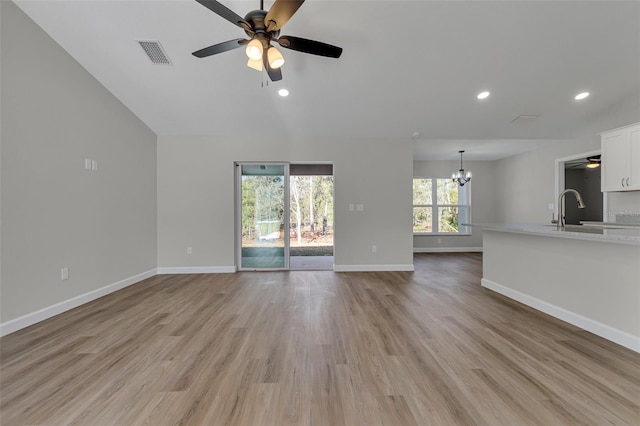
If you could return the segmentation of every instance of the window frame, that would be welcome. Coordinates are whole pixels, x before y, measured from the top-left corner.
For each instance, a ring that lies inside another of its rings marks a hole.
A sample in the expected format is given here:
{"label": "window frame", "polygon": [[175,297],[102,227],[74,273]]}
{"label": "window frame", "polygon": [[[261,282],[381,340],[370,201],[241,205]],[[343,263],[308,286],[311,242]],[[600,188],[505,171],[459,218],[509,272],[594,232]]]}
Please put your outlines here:
{"label": "window frame", "polygon": [[[466,204],[437,204],[437,180],[450,180],[450,177],[430,176],[426,177],[422,176],[414,176],[412,182],[416,180],[431,180],[431,198],[432,204],[412,204],[412,232],[414,236],[471,236],[471,226],[465,226],[466,232],[444,232],[438,231],[440,222],[439,213],[439,208],[456,207],[459,209],[463,208],[467,208],[467,223],[471,223],[471,187],[469,182],[465,186]],[[422,231],[418,232],[413,231],[413,213],[416,208],[426,208],[431,208],[432,215],[431,219],[432,223],[432,232],[427,232]],[[412,188],[412,203],[415,202],[413,190]]]}

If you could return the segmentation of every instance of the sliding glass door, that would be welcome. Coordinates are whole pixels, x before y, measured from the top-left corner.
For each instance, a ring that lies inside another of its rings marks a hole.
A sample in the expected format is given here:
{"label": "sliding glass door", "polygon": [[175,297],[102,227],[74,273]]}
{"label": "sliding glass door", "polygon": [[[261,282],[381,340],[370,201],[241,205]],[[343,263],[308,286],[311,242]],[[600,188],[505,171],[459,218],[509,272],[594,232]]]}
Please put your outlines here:
{"label": "sliding glass door", "polygon": [[287,163],[237,163],[236,167],[237,171],[237,209],[239,213],[238,222],[238,265],[240,270],[262,270],[289,269],[289,168]]}
{"label": "sliding glass door", "polygon": [[334,193],[333,165],[316,163],[310,164],[295,164],[290,164],[290,250],[290,270],[332,270],[334,261],[333,253],[334,219]]}

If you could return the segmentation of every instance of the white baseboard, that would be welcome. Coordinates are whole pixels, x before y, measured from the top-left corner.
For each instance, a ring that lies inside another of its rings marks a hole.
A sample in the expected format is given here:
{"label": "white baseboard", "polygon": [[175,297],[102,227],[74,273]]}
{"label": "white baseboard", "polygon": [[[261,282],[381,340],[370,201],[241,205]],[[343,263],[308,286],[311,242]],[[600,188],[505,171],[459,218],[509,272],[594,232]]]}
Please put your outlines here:
{"label": "white baseboard", "polygon": [[482,278],[481,283],[482,286],[540,311],[590,332],[613,342],[640,353],[640,336],[636,336],[631,334],[593,320],[536,298],[504,286],[490,280]]}
{"label": "white baseboard", "polygon": [[156,269],[150,270],[100,288],[53,305],[0,324],[0,337],[27,327],[84,304],[109,294],[156,275],[157,273]]}
{"label": "white baseboard", "polygon": [[159,267],[156,272],[160,275],[169,274],[197,274],[220,273],[236,273],[236,266],[206,266],[204,267]]}
{"label": "white baseboard", "polygon": [[424,247],[426,248],[415,247],[413,250],[414,253],[446,253],[469,252],[482,252],[484,248],[480,247]]}
{"label": "white baseboard", "polygon": [[381,265],[334,265],[334,272],[366,272],[389,271],[414,271],[414,265],[412,264]]}

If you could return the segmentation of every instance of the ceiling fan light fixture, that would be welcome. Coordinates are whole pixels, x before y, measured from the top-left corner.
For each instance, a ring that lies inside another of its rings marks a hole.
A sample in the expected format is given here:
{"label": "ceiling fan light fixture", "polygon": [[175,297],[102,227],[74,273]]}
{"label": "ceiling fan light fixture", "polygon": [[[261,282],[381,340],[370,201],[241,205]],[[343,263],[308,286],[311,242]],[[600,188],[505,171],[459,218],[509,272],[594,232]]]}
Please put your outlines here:
{"label": "ceiling fan light fixture", "polygon": [[263,51],[263,47],[261,42],[257,39],[252,39],[247,45],[245,51],[247,55],[250,60],[259,61],[262,57]]}
{"label": "ceiling fan light fixture", "polygon": [[586,165],[587,168],[592,169],[600,167],[601,163],[601,158],[600,154],[595,156],[589,157],[587,159],[588,163]]}
{"label": "ceiling fan light fixture", "polygon": [[284,48],[314,55],[333,58],[339,58],[342,53],[342,48],[318,41],[292,36],[279,36],[283,26],[292,17],[304,2],[304,0],[274,0],[269,10],[264,9],[264,2],[260,0],[260,9],[248,12],[244,18],[225,6],[219,0],[195,0],[209,10],[230,23],[243,29],[248,38],[237,38],[203,48],[191,53],[198,58],[204,58],[239,48],[244,46],[246,54],[251,61],[262,61],[261,68],[254,62],[249,62],[248,67],[265,70],[269,79],[274,82],[283,80],[281,68],[285,61],[281,53],[271,46],[271,42],[277,43]]}
{"label": "ceiling fan light fixture", "polygon": [[261,60],[258,60],[248,59],[247,66],[251,68],[261,72],[263,68],[263,65]]}
{"label": "ceiling fan light fixture", "polygon": [[274,47],[273,46],[268,48],[267,53],[267,57],[269,65],[271,68],[276,69],[280,68],[284,63],[285,62],[284,58],[280,52]]}

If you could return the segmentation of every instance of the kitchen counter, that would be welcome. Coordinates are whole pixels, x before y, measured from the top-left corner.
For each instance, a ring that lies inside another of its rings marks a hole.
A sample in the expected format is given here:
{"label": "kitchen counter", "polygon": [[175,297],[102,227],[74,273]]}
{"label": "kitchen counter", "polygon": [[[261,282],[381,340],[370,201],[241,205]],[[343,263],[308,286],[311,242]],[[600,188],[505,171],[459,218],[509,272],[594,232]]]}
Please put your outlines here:
{"label": "kitchen counter", "polygon": [[622,228],[626,227],[631,228],[640,228],[640,223],[629,223],[611,222],[607,222],[585,221],[581,221],[581,225],[588,226],[600,226],[605,227]]}
{"label": "kitchen counter", "polygon": [[563,230],[558,230],[555,224],[506,223],[505,223],[503,224],[471,224],[470,226],[482,228],[484,230],[546,236],[547,237],[582,240],[589,241],[596,241],[620,244],[626,244],[640,246],[640,229],[628,226],[620,226],[608,225],[602,226],[580,225],[569,225]]}
{"label": "kitchen counter", "polygon": [[604,228],[581,226],[569,227],[563,231],[558,231],[554,225],[510,223],[506,224],[473,224],[483,229],[483,271],[482,286],[640,353],[640,230],[631,228]]}

